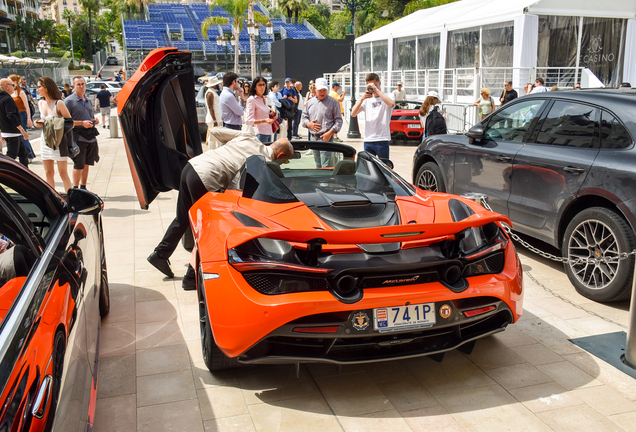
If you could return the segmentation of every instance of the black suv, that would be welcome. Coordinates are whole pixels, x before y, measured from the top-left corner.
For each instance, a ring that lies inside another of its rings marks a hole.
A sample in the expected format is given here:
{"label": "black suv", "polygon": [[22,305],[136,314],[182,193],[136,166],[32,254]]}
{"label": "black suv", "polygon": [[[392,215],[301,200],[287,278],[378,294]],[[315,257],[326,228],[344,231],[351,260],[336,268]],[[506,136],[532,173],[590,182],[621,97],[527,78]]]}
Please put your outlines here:
{"label": "black suv", "polygon": [[636,150],[633,145],[636,134],[636,91],[593,90],[548,92],[523,96],[500,108],[464,134],[432,136],[422,142],[414,156],[413,175],[414,184],[423,189],[460,194],[474,192],[486,194],[492,210],[510,216],[515,230],[558,247],[564,256],[571,258],[605,258],[611,261],[603,263],[565,264],[566,273],[578,292],[588,298],[599,301],[614,301],[629,298],[631,290],[634,258],[619,260],[618,254],[636,249]]}
{"label": "black suv", "polygon": [[106,64],[109,65],[118,65],[118,61],[116,57],[114,56],[108,56],[107,59]]}

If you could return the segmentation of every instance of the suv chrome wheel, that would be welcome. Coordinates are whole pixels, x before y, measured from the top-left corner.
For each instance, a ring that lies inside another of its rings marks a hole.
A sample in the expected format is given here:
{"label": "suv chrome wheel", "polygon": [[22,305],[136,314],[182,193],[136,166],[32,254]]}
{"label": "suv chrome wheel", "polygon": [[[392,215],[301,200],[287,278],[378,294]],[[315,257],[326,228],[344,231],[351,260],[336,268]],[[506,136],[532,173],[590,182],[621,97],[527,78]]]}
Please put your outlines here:
{"label": "suv chrome wheel", "polygon": [[435,192],[446,192],[441,172],[438,166],[433,162],[427,162],[420,168],[416,176],[415,186],[422,189]]}
{"label": "suv chrome wheel", "polygon": [[599,301],[617,301],[629,297],[631,289],[631,277],[634,267],[634,257],[619,261],[619,253],[628,252],[634,248],[635,242],[634,233],[624,220],[614,211],[606,208],[595,207],[584,210],[575,216],[569,224],[566,230],[563,242],[563,255],[571,259],[584,258],[600,259],[604,262],[592,263],[565,264],[565,269],[569,278],[579,293],[588,298]]}

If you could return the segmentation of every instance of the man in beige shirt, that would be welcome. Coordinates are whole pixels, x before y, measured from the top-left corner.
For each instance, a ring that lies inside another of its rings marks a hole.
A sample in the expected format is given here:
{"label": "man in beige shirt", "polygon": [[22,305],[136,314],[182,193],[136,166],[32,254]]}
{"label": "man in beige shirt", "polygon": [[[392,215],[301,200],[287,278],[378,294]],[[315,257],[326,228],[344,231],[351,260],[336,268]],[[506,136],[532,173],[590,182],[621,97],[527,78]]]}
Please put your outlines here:
{"label": "man in beige shirt", "polygon": [[[191,159],[181,173],[179,192],[177,203],[176,216],[164,235],[163,239],[148,258],[149,262],[168,277],[174,277],[168,260],[176,248],[181,238],[189,227],[188,213],[191,206],[208,192],[218,192],[230,188],[238,188],[238,181],[237,174],[247,159],[254,155],[262,155],[268,161],[292,158],[294,151],[292,146],[286,138],[282,138],[267,146],[263,145],[255,135],[223,127],[217,127],[210,130],[211,135],[225,145],[206,152]],[[189,265],[181,286],[187,290],[196,288],[195,270]]]}

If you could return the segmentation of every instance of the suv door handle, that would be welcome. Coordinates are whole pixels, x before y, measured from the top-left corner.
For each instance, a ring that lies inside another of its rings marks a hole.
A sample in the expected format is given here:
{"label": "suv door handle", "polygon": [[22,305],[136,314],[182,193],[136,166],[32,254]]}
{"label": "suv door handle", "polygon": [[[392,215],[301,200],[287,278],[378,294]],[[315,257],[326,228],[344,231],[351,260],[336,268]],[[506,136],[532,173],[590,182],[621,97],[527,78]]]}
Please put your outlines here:
{"label": "suv door handle", "polygon": [[500,156],[497,156],[497,160],[501,162],[510,162],[512,159],[512,157],[502,155],[498,155]]}
{"label": "suv door handle", "polygon": [[569,166],[565,166],[567,167],[564,167],[564,171],[574,174],[581,174],[585,172],[585,169],[576,167]]}

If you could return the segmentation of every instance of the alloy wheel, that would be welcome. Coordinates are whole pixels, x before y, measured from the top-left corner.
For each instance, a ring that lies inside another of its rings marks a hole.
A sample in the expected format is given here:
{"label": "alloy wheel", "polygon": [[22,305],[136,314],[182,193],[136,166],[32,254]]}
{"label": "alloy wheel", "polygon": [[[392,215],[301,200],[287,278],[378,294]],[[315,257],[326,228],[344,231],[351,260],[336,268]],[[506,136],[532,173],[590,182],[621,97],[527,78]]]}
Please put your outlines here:
{"label": "alloy wheel", "polygon": [[599,220],[589,219],[577,225],[570,236],[568,244],[568,255],[570,259],[584,258],[609,259],[609,262],[569,264],[577,280],[591,290],[600,290],[609,285],[615,278],[621,264],[619,257],[620,251],[616,235],[609,226]]}
{"label": "alloy wheel", "polygon": [[422,172],[422,173],[418,179],[417,186],[418,187],[425,190],[436,192],[438,191],[437,179],[434,173],[428,170],[427,170]]}

